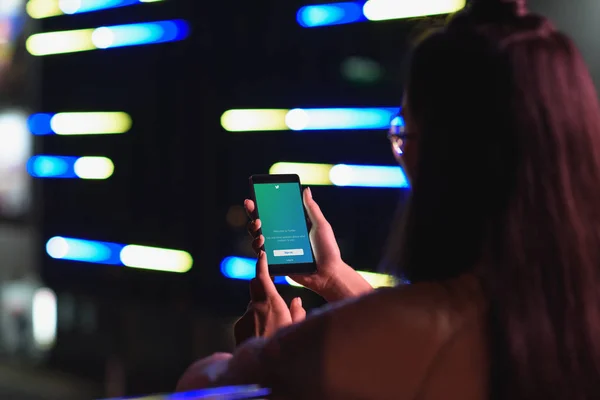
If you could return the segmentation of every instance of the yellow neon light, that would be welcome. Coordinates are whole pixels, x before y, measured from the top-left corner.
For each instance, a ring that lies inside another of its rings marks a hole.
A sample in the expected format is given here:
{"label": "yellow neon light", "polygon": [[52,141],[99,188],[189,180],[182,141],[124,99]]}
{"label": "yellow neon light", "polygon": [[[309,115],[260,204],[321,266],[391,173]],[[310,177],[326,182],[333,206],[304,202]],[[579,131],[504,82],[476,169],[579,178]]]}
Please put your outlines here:
{"label": "yellow neon light", "polygon": [[221,124],[223,128],[230,132],[266,131],[272,131],[289,130],[285,120],[289,110],[285,109],[273,109],[251,110],[241,110],[230,110],[225,112],[221,118]]}
{"label": "yellow neon light", "polygon": [[296,174],[300,177],[300,181],[305,185],[324,185],[329,186],[333,184],[330,179],[330,172],[334,165],[326,164],[294,163],[281,162],[273,165],[268,172],[271,174]]}
{"label": "yellow neon light", "polygon": [[59,135],[81,135],[104,134],[120,134],[129,131],[132,125],[131,117],[127,113],[121,112],[82,112],[80,113],[59,113],[53,116],[51,120],[51,127],[54,132]]}
{"label": "yellow neon light", "polygon": [[63,31],[35,34],[29,37],[26,42],[26,47],[29,53],[35,56],[41,56],[54,54],[69,53],[93,50],[97,48],[93,43],[92,36],[95,29],[81,29],[83,30]]}
{"label": "yellow neon light", "polygon": [[134,268],[177,273],[184,273],[190,270],[193,264],[193,259],[191,255],[184,251],[158,248],[134,245],[127,245],[121,252],[120,257],[123,264],[129,267]]}
{"label": "yellow neon light", "polygon": [[[393,287],[397,285],[397,280],[393,276],[389,275],[370,272],[362,271],[356,271],[374,288],[389,287]],[[291,285],[297,287],[302,287],[304,286],[294,282],[290,277],[285,277],[286,281]]]}
{"label": "yellow neon light", "polygon": [[26,6],[26,12],[31,18],[38,19],[56,16],[63,15],[63,11],[60,9],[58,0],[29,0]]}
{"label": "yellow neon light", "polygon": [[[81,10],[82,0],[29,0],[26,6],[26,12],[31,18],[40,19],[69,14],[75,14]],[[163,1],[164,0],[138,0],[142,3],[151,3]],[[111,6],[109,5],[105,8],[114,8],[115,5]],[[97,2],[94,6],[100,6]],[[99,7],[97,10],[105,9]],[[108,4],[111,2],[103,2]]]}
{"label": "yellow neon light", "polygon": [[112,161],[105,157],[80,157],[74,164],[74,171],[77,176],[82,179],[101,180],[108,179],[114,173],[114,165]]}
{"label": "yellow neon light", "polygon": [[454,13],[464,8],[466,4],[466,0],[418,0],[412,1],[390,0],[370,0],[363,6],[363,12],[367,19],[374,21],[378,21],[419,17],[434,15]]}

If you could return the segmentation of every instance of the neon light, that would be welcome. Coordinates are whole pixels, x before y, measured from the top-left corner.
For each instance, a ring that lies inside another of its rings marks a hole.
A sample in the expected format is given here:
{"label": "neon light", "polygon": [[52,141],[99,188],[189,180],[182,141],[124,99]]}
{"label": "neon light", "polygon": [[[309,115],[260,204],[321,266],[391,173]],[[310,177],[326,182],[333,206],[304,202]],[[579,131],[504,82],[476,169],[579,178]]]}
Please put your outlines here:
{"label": "neon light", "polygon": [[384,108],[318,108],[314,109],[298,108],[290,110],[274,110],[262,109],[230,110],[224,113],[221,119],[221,123],[224,129],[231,132],[271,131],[282,131],[289,130],[300,131],[323,130],[365,130],[388,129],[392,118],[399,112],[399,108],[386,107]]}
{"label": "neon light", "polygon": [[366,20],[363,11],[364,0],[363,2],[344,2],[320,5],[311,5],[300,8],[297,14],[297,20],[300,25],[307,28],[354,23]]}
{"label": "neon light", "polygon": [[352,187],[392,188],[409,188],[408,180],[404,172],[400,167],[392,166],[378,166],[356,165],[348,165],[340,164],[333,167],[330,172],[330,177],[331,181],[335,186]]}
{"label": "neon light", "polygon": [[30,158],[27,164],[27,170],[32,177],[39,178],[56,178],[71,179],[75,178],[84,179],[102,180],[110,178],[114,171],[114,165],[110,159],[103,157],[82,157],[60,156],[38,155]]}
{"label": "neon light", "polygon": [[190,254],[183,251],[133,245],[128,245],[120,252],[120,259],[125,266],[132,268],[179,273],[184,273],[190,270],[193,264],[193,260]]}
{"label": "neon light", "polygon": [[[390,275],[370,272],[362,271],[356,271],[374,288],[389,287],[393,287],[398,284],[398,280],[394,277]],[[295,282],[289,277],[285,277],[288,284],[292,286],[299,287],[305,287]]]}
{"label": "neon light", "polygon": [[287,130],[286,120],[286,116],[289,110],[275,109],[263,109],[259,110],[229,110],[224,113],[221,118],[221,126],[228,131],[233,132],[264,131],[276,131]]}
{"label": "neon light", "polygon": [[404,172],[400,167],[394,166],[349,165],[343,164],[334,165],[330,164],[297,163],[280,162],[273,165],[268,172],[271,174],[295,174],[299,175],[301,182],[306,185],[320,185],[329,186],[352,187],[393,188],[407,188],[410,186],[407,178]]}
{"label": "neon light", "polygon": [[73,169],[76,175],[81,179],[103,180],[109,178],[114,173],[114,165],[110,159],[103,157],[81,157],[74,162]]}
{"label": "neon light", "polygon": [[416,0],[412,1],[402,0],[371,0],[369,1],[362,1],[322,4],[302,7],[297,13],[297,21],[300,26],[308,28],[356,23],[368,20],[377,21],[413,18],[434,15],[454,13],[465,7],[467,0]]}
{"label": "neon light", "polygon": [[213,388],[190,391],[191,392],[181,392],[164,395],[155,395],[147,397],[133,399],[129,397],[114,398],[110,400],[188,400],[211,399],[239,399],[262,398],[267,398],[271,393],[271,389],[263,388],[257,385],[250,385],[246,386],[222,386],[217,388]]}
{"label": "neon light", "polygon": [[27,39],[26,46],[30,54],[37,56],[77,52],[120,47],[153,44],[183,40],[189,35],[189,24],[182,20],[163,21],[112,26],[78,30],[43,33],[32,35]]}
{"label": "neon light", "polygon": [[[241,257],[227,257],[221,261],[221,271],[224,276],[231,279],[246,280],[252,280],[255,276],[256,260],[254,259]],[[362,276],[375,288],[382,287],[392,287],[396,285],[397,281],[393,276],[369,272],[357,271]],[[275,277],[275,283],[280,284],[286,284],[298,287],[303,287],[287,277]]]}
{"label": "neon light", "polygon": [[30,116],[28,122],[31,133],[35,135],[46,135],[50,134],[65,135],[88,135],[111,134],[120,134],[125,133],[130,130],[132,123],[131,117],[127,113],[121,112],[79,112],[77,113],[39,114],[34,114]]}
{"label": "neon light", "polygon": [[54,54],[69,53],[94,50],[97,48],[92,41],[92,35],[95,29],[81,29],[83,30],[64,31],[45,33],[35,34],[29,37],[26,42],[26,47],[29,53],[35,56],[41,56]]}
{"label": "neon light", "polygon": [[405,125],[405,122],[403,117],[401,116],[397,116],[393,118],[390,124],[392,126],[397,127],[401,127]]}
{"label": "neon light", "polygon": [[297,109],[291,110],[286,117],[286,122],[289,128],[296,131],[311,130],[358,130],[387,129],[393,116],[398,113],[399,108],[339,108],[317,109]]}
{"label": "neon light", "polygon": [[73,170],[73,166],[77,159],[76,157],[52,156],[35,156],[30,158],[27,164],[27,169],[30,175],[37,178],[78,178]]}
{"label": "neon light", "polygon": [[28,124],[30,132],[34,135],[47,135],[56,133],[52,131],[51,125],[51,121],[54,115],[55,114],[48,114],[38,113],[30,116],[28,120]]}
{"label": "neon light", "polygon": [[53,237],[47,242],[46,247],[47,254],[54,259],[59,259],[83,262],[112,265],[122,265],[119,255],[124,246],[119,244],[62,237]]}
{"label": "neon light", "polygon": [[54,345],[57,331],[57,301],[55,293],[51,289],[45,288],[40,288],[35,291],[32,302],[32,331],[35,344],[41,350],[48,350]]}
{"label": "neon light", "polygon": [[66,14],[68,15],[85,13],[133,5],[142,3],[159,2],[164,0],[75,0],[29,0],[26,7],[27,12],[29,16],[35,19],[39,19],[57,16]]}
{"label": "neon light", "polygon": [[363,11],[366,18],[372,21],[378,21],[419,17],[434,15],[447,14],[456,12],[464,8],[466,4],[466,0],[431,0],[409,1],[387,0],[368,0],[364,6]]}
{"label": "neon light", "polygon": [[166,272],[184,273],[190,270],[193,264],[193,257],[185,251],[135,245],[128,245],[106,242],[69,238],[57,236],[50,239],[46,245],[46,251],[49,256],[55,259],[119,266],[124,266],[137,269],[142,269]]}
{"label": "neon light", "polygon": [[281,162],[273,165],[268,172],[271,174],[297,174],[300,178],[301,182],[306,185],[333,185],[329,177],[330,172],[334,165],[326,164],[289,163],[285,162]]}
{"label": "neon light", "polygon": [[26,10],[28,15],[32,18],[37,19],[60,15],[64,14],[63,13],[58,4],[58,1],[38,0],[30,0],[26,5]]}
{"label": "neon light", "polygon": [[[223,259],[220,265],[221,273],[228,278],[240,280],[250,280],[255,277],[256,265],[256,259],[237,257],[228,257]],[[274,282],[277,284],[287,284],[285,277],[275,277]]]}

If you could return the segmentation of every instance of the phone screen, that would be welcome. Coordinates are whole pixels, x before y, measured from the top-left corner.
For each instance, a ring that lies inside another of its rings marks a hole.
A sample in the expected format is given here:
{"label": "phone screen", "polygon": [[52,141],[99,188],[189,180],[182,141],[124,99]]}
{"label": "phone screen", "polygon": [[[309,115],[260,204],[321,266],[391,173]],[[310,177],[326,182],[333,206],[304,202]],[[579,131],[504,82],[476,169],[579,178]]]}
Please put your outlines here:
{"label": "phone screen", "polygon": [[299,182],[283,182],[281,183],[254,183],[254,192],[257,208],[262,225],[261,229],[265,240],[264,247],[269,265],[302,264],[314,263]]}

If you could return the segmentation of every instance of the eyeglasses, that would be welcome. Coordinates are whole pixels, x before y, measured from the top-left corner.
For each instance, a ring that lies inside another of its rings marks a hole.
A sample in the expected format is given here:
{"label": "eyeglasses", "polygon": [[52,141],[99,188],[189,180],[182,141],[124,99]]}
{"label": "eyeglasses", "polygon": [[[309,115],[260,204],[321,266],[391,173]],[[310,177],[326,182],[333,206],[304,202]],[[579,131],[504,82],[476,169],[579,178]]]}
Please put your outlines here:
{"label": "eyeglasses", "polygon": [[402,155],[404,151],[404,146],[407,139],[411,137],[406,131],[404,118],[400,113],[391,120],[389,132],[388,132],[387,136],[391,143],[393,148],[397,155]]}

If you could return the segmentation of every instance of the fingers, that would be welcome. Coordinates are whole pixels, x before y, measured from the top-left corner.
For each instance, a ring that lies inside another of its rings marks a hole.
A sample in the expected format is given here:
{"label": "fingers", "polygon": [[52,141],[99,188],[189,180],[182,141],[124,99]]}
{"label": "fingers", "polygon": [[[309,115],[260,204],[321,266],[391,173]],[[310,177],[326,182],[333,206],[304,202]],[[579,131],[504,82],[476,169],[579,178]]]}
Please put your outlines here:
{"label": "fingers", "polygon": [[262,224],[260,219],[256,219],[247,223],[247,229],[249,233],[252,237],[256,237],[257,235],[260,231]]}
{"label": "fingers", "polygon": [[308,214],[309,218],[313,225],[317,225],[321,224],[322,225],[328,223],[323,214],[320,208],[317,203],[313,199],[312,194],[310,188],[306,188],[303,192],[303,201]]}
{"label": "fingers", "polygon": [[264,301],[270,297],[274,298],[280,296],[269,273],[266,253],[262,250],[258,257],[256,268],[256,278],[251,281],[250,287],[251,300],[254,302],[259,302]]}
{"label": "fingers", "polygon": [[264,242],[265,244],[265,239],[263,235],[259,235],[259,236],[255,238],[252,242],[252,246],[254,251],[258,254],[263,250]]}
{"label": "fingers", "polygon": [[255,214],[256,208],[254,203],[252,200],[246,199],[244,202],[244,207],[249,218],[251,219],[255,219],[256,215]]}
{"label": "fingers", "polygon": [[302,301],[300,297],[297,297],[292,300],[290,307],[290,312],[292,320],[292,323],[295,323],[303,321],[306,317],[306,312],[302,305]]}

